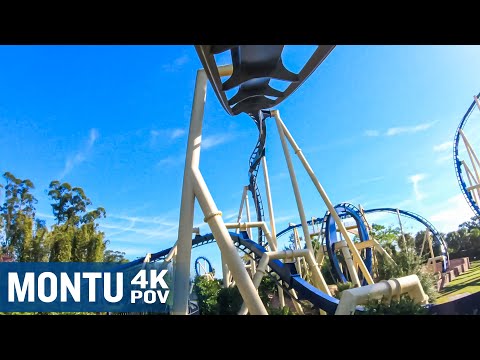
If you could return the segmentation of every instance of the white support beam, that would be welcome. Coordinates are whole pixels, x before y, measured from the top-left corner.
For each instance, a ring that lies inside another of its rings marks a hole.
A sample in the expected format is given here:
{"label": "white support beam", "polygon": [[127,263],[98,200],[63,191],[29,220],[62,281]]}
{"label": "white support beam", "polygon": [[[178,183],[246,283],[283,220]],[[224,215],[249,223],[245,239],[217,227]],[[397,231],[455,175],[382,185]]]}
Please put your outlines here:
{"label": "white support beam", "polygon": [[[203,120],[206,92],[207,79],[206,72],[202,69],[197,71],[197,75],[187,145],[182,192],[177,246],[176,267],[174,277],[174,290],[172,314],[188,314],[188,306],[192,237],[195,198],[197,198],[210,228],[243,298],[251,314],[268,314],[245,268],[242,260],[236,250],[221,216],[199,169]],[[232,75],[233,65],[218,68],[220,76]]]}
{"label": "white support beam", "polygon": [[[340,218],[336,212],[333,205],[328,197],[328,196],[314,173],[308,162],[292,136],[281,119],[278,110],[272,110],[272,114],[276,120],[279,133],[283,134],[290,143],[295,153],[299,158],[304,167],[318,191],[329,211],[333,217],[338,227],[341,231],[341,233],[347,242],[349,248],[354,258],[358,263],[361,271],[368,284],[372,284],[373,280],[353,242],[350,238]],[[361,286],[358,276],[352,280],[356,285]],[[284,153],[285,151],[285,145],[284,147]],[[308,233],[308,227],[307,229],[307,235]]]}
{"label": "white support beam", "polygon": [[192,170],[193,178],[194,192],[205,216],[205,220],[208,224],[225,260],[242,297],[250,312],[257,315],[266,315],[267,312],[250,278],[242,260],[237,251],[232,241],[227,228],[224,223],[220,212],[217,208],[203,177],[198,169]]}

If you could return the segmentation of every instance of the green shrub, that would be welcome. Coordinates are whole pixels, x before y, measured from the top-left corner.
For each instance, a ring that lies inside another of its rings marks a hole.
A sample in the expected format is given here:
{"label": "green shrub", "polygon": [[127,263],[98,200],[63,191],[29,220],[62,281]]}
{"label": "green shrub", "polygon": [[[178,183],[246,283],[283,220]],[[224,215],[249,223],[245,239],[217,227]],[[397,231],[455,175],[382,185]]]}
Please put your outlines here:
{"label": "green shrub", "polygon": [[396,265],[387,259],[380,255],[377,256],[378,262],[378,271],[379,279],[376,281],[383,280],[388,280],[392,278],[396,278],[414,274],[418,276],[424,291],[429,297],[430,302],[434,300],[438,297],[438,293],[436,289],[436,281],[434,275],[423,270],[423,264],[424,262],[421,257],[416,254],[412,249],[397,252],[392,254],[392,257],[396,264]]}
{"label": "green shrub", "polygon": [[401,296],[399,300],[393,300],[389,303],[387,303],[382,299],[376,300],[372,300],[368,301],[364,307],[364,311],[360,312],[356,312],[356,314],[363,315],[427,315],[429,310],[420,304],[414,302],[407,294]]}
{"label": "green shrub", "polygon": [[223,288],[218,292],[217,301],[217,315],[237,315],[243,303],[243,300],[239,291],[236,286],[231,288]]}
{"label": "green shrub", "polygon": [[218,294],[221,288],[221,284],[219,280],[211,280],[204,276],[197,276],[194,281],[194,290],[197,296],[198,300],[199,310],[201,315],[213,315],[217,314],[217,300]]}
{"label": "green shrub", "polygon": [[274,279],[272,277],[268,276],[264,276],[260,284],[258,291],[260,297],[263,303],[266,307],[269,306],[270,302],[270,297],[278,292],[276,283]]}
{"label": "green shrub", "polygon": [[[204,276],[197,276],[194,281],[194,290],[197,295],[200,312],[201,315],[236,315],[239,311],[243,303],[243,299],[237,287],[227,288],[222,288],[220,279],[211,280]],[[269,276],[265,276],[262,280],[259,287],[259,295],[269,314],[276,315],[289,315],[293,314],[290,308],[286,306],[282,308],[272,308],[270,302],[271,296],[277,293],[277,286],[275,280]]]}
{"label": "green shrub", "polygon": [[271,315],[294,315],[294,314],[291,309],[287,306],[282,307],[284,308],[275,308],[267,307],[268,314]]}
{"label": "green shrub", "polygon": [[338,282],[340,283],[337,283],[337,289],[333,295],[335,297],[340,300],[341,294],[344,290],[347,290],[355,287],[353,283],[349,282],[343,283]]}
{"label": "green shrub", "polygon": [[331,267],[330,260],[329,262],[328,256],[325,256],[320,268],[322,274],[327,284],[333,284],[336,282],[332,272]]}

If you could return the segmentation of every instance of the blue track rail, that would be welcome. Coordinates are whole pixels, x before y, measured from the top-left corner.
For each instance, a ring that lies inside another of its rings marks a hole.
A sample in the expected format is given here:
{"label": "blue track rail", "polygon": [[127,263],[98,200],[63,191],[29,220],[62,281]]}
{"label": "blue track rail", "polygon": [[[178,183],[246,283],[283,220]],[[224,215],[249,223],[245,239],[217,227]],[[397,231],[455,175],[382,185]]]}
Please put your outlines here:
{"label": "blue track rail", "polygon": [[[447,260],[442,263],[442,272],[446,271],[449,257],[448,258],[447,246],[441,233],[435,228],[433,224],[423,217],[413,212],[399,209],[399,213],[403,216],[413,219],[423,224],[432,234],[435,241],[440,244],[441,253]],[[351,204],[343,203],[335,206],[340,217],[341,218],[353,217],[359,229],[359,236],[362,241],[367,241],[361,239],[369,239],[368,231],[366,228],[367,221],[356,207]],[[328,211],[324,217],[319,219],[314,219],[313,224],[322,224],[322,228],[321,233],[325,239],[333,236],[333,230],[334,222]],[[335,263],[331,264],[335,275],[337,275],[337,280],[344,282],[346,280],[338,265],[338,259],[330,254],[331,251],[334,255],[332,243],[330,241],[330,247],[327,243],[327,250],[329,251],[329,257],[333,258]],[[396,214],[397,209],[391,208],[377,208],[375,209],[364,210],[364,213],[385,212]],[[286,234],[294,228],[302,227],[300,223],[288,227],[277,234],[277,238]],[[371,270],[371,248],[370,250],[369,260],[367,259],[365,263],[370,272]],[[311,225],[312,221],[306,222]],[[329,227],[331,231],[327,231]]]}
{"label": "blue track rail", "polygon": [[[294,289],[297,293],[298,300],[308,300],[317,309],[323,310],[328,314],[334,314],[338,305],[339,300],[328,295],[313,286],[303,279],[297,274],[292,274],[288,265],[278,260],[270,260],[269,265],[272,273],[276,273],[279,276],[282,283],[287,289]],[[246,232],[236,233],[230,232],[231,239],[236,247],[258,261],[266,251],[264,247],[250,240]],[[215,241],[213,234],[202,235],[204,236],[197,235],[192,241],[193,248],[211,243]],[[160,261],[164,260],[172,248],[169,248],[156,253],[151,254],[150,261]],[[143,263],[146,258],[141,258],[126,264],[122,264],[118,269],[123,269]]]}
{"label": "blue track rail", "polygon": [[[447,264],[449,257],[448,258],[447,246],[444,240],[442,235],[428,220],[421,216],[415,213],[408,211],[398,209],[398,210],[401,215],[415,220],[421,223],[429,229],[433,236],[434,241],[438,242],[440,245],[441,253],[445,259],[442,264],[442,272],[445,272],[447,269]],[[397,209],[391,208],[377,208],[375,209],[364,210],[364,214],[379,212],[386,212],[395,214],[397,213]]]}
{"label": "blue track rail", "polygon": [[[294,229],[302,226],[301,223],[299,224],[295,224],[290,226],[283,230],[278,233],[277,233],[276,237],[277,239],[282,236],[286,234],[288,232]],[[323,218],[316,218],[312,221],[313,220],[308,220],[307,223],[309,225],[315,224],[316,225],[322,224]]]}
{"label": "blue track rail", "polygon": [[[316,309],[320,309],[331,315],[335,313],[339,300],[328,295],[319,290],[303,279],[297,274],[292,274],[289,266],[278,260],[272,260],[268,263],[272,273],[276,273],[286,288],[295,290],[299,300],[306,300],[313,304]],[[229,232],[230,236],[236,247],[245,253],[251,256],[255,261],[258,261],[267,250],[261,245],[249,239],[246,232],[237,233]],[[362,239],[367,239],[366,221],[357,208],[352,205],[347,203],[336,205],[337,212],[342,218],[353,217],[355,220],[360,230],[359,235]],[[420,215],[407,211],[399,210],[400,214],[416,220],[426,226],[434,236],[434,240],[440,242],[441,248],[446,249],[444,240],[441,235],[431,223]],[[198,235],[192,240],[192,248],[194,248],[215,242],[213,234],[207,234],[202,236]],[[163,261],[173,248],[168,248],[150,255],[150,261]],[[146,260],[143,257],[126,264],[119,265],[118,270],[127,268],[141,264]],[[363,213],[385,212],[396,213],[397,209],[389,208],[367,209]],[[294,228],[300,227],[302,224],[296,224],[288,227],[277,234],[277,238],[285,234]],[[323,224],[325,221],[325,217],[308,221],[308,225],[315,224]],[[361,307],[357,310],[361,311]]]}
{"label": "blue track rail", "polygon": [[[249,183],[248,188],[251,193],[255,208],[257,219],[257,221],[261,222],[265,220],[262,198],[257,182],[257,176],[259,167],[262,159],[265,155],[266,135],[266,124],[264,120],[265,117],[269,116],[269,112],[261,112],[258,119],[255,122],[259,131],[259,136],[257,142],[249,160],[249,169],[248,173],[249,177]],[[258,243],[265,246],[266,244],[266,240],[261,228],[258,228]]]}
{"label": "blue track rail", "polygon": [[[330,263],[337,281],[344,283],[348,281],[340,268],[338,259],[335,252],[335,242],[337,242],[337,230],[335,220],[329,211],[327,211],[322,222],[322,233],[324,236]],[[350,217],[353,218],[359,231],[359,237],[361,242],[368,241],[370,238],[366,224],[367,224],[366,220],[358,209],[353,205],[349,203],[342,203],[333,207],[341,219],[345,219]],[[368,247],[365,251],[364,263],[370,273],[372,270],[372,249]],[[364,280],[362,285],[367,285],[366,281]]]}
{"label": "blue track rail", "polygon": [[195,271],[197,276],[199,276],[201,274],[200,269],[200,265],[199,261],[202,260],[203,260],[207,263],[208,267],[208,268],[204,270],[208,272],[208,273],[212,273],[213,272],[213,268],[210,262],[206,257],[200,256],[195,261]]}
{"label": "blue track rail", "polygon": [[[471,194],[467,189],[467,186],[465,180],[462,175],[462,165],[461,161],[458,157],[458,150],[460,135],[460,130],[463,130],[465,126],[475,107],[475,102],[474,100],[463,117],[456,131],[453,144],[453,153],[454,165],[458,182],[462,192],[467,202],[472,210],[476,216],[480,216],[480,209],[479,204],[477,204]],[[480,98],[480,93],[476,96]]]}

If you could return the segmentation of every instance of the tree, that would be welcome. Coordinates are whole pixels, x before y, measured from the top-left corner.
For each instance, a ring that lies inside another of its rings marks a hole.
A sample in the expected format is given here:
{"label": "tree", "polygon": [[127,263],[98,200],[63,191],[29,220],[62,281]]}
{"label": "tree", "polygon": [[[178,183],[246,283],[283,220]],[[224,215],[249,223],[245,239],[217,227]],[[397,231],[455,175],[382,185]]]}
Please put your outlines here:
{"label": "tree", "polygon": [[49,249],[48,238],[49,232],[46,226],[45,221],[37,219],[35,221],[35,228],[34,235],[32,241],[31,247],[31,251],[29,255],[30,261],[35,262],[47,262],[48,260]]}
{"label": "tree", "polygon": [[[392,254],[392,257],[396,264],[394,264],[382,255],[378,254],[378,265],[377,269],[378,273],[378,280],[388,280],[392,278],[396,278],[414,274],[418,276],[423,289],[429,297],[430,301],[435,299],[438,295],[436,288],[435,279],[434,275],[424,270],[424,266],[425,261],[416,253],[414,248],[412,247],[406,247]],[[412,245],[413,238],[412,236],[409,236],[410,241],[406,239],[408,244]]]}
{"label": "tree", "polygon": [[424,230],[420,230],[422,231],[417,232],[414,239],[414,246],[417,253],[418,254],[420,254],[420,252],[422,249],[422,244],[424,245],[423,248],[423,254],[421,255],[425,255],[425,253],[428,253],[428,245],[427,241],[429,240],[425,240],[425,231]]}
{"label": "tree", "polygon": [[377,224],[373,224],[370,232],[370,236],[379,242],[382,247],[391,253],[396,253],[397,249],[396,248],[398,237],[401,236],[400,229],[398,228],[392,228],[390,225],[388,228],[382,225]]}
{"label": "tree", "polygon": [[5,200],[0,209],[1,222],[3,223],[2,227],[4,231],[3,246],[8,254],[13,256],[18,259],[28,258],[27,254],[23,255],[24,250],[28,252],[31,245],[34,218],[35,216],[35,206],[37,200],[30,191],[35,188],[33,182],[28,179],[23,180],[16,177],[9,172],[5,172],[3,176],[6,182],[5,191]]}
{"label": "tree", "polygon": [[[408,233],[404,233],[402,236],[401,232],[399,236],[398,236],[396,241],[400,249],[400,250],[404,251],[405,249],[414,250],[415,248],[415,239],[412,235]],[[405,239],[405,244],[404,242]]]}
{"label": "tree", "polygon": [[468,221],[460,224],[458,230],[448,233],[445,237],[445,241],[447,244],[450,254],[454,258],[460,256],[476,256],[480,255],[480,219],[477,217],[473,217]]}
{"label": "tree", "polygon": [[20,212],[17,217],[17,222],[15,227],[17,232],[15,236],[18,242],[16,247],[15,252],[17,259],[21,262],[27,262],[32,261],[33,253],[33,218],[30,217]]}
{"label": "tree", "polygon": [[197,295],[200,313],[202,315],[216,315],[218,310],[217,300],[221,287],[221,281],[216,279],[211,281],[207,276],[196,276],[194,282],[194,290]]}
{"label": "tree", "polygon": [[[425,238],[425,231],[423,230],[418,232],[415,236],[414,243],[414,247],[418,255],[422,249],[422,243],[423,245],[424,243],[422,256],[430,257],[430,252],[428,242],[428,238],[426,241]],[[433,250],[435,255],[439,255],[441,252],[441,245],[439,241],[434,241],[434,236],[430,233],[429,237],[430,236],[432,240],[432,244]],[[424,242],[425,239],[425,244]]]}
{"label": "tree", "polygon": [[472,228],[469,232],[469,241],[470,243],[472,248],[479,249],[480,247],[480,228]]}
{"label": "tree", "polygon": [[87,207],[92,204],[91,200],[87,197],[83,189],[79,187],[73,187],[68,183],[61,183],[56,180],[50,183],[48,195],[53,202],[51,205],[57,223],[53,228],[51,235],[50,261],[96,262],[100,262],[104,260],[104,252],[106,248],[106,243],[104,240],[105,234],[99,231],[96,220],[106,216],[106,212],[103,207],[99,207],[91,211],[87,211]]}
{"label": "tree", "polygon": [[66,224],[62,224],[60,225],[54,225],[51,232],[49,237],[50,247],[49,262],[67,262],[72,261],[72,246],[75,230],[75,228]]}
{"label": "tree", "polygon": [[0,189],[5,191],[4,202],[0,207],[0,252],[13,256],[16,261],[29,262],[65,262],[69,261],[80,262],[128,262],[123,253],[116,251],[106,252],[107,241],[105,241],[105,234],[98,230],[97,220],[106,217],[106,211],[102,206],[92,210],[87,209],[92,203],[81,187],[73,187],[67,183],[61,183],[56,180],[49,184],[48,196],[53,200],[51,204],[56,223],[49,232],[44,220],[35,219],[35,206],[37,200],[30,191],[35,188],[33,182],[28,179],[23,180],[15,177],[11,172],[5,172],[3,176],[6,182],[6,186],[0,185]]}
{"label": "tree", "polygon": [[81,222],[81,223],[85,224],[92,223],[98,219],[101,218],[105,218],[106,216],[106,212],[104,208],[102,207],[98,207],[98,208],[89,212],[88,212],[82,217]]}
{"label": "tree", "polygon": [[85,213],[87,206],[91,205],[91,201],[85,194],[82,188],[76,187],[72,188],[70,184],[65,182],[61,184],[58,180],[50,182],[48,195],[54,202],[51,204],[54,216],[57,221],[57,224],[66,223],[77,225],[82,221],[82,213]]}
{"label": "tree", "polygon": [[125,252],[116,251],[112,250],[106,250],[104,254],[103,262],[120,263],[125,263],[129,262],[129,260],[125,258]]}
{"label": "tree", "polygon": [[476,216],[475,216],[470,219],[470,220],[459,225],[459,230],[462,229],[464,229],[468,231],[469,232],[473,229],[480,229],[480,218]]}
{"label": "tree", "polygon": [[220,289],[217,295],[217,311],[218,315],[237,315],[243,303],[243,300],[237,286],[233,286],[235,287],[223,288]]}
{"label": "tree", "polygon": [[[3,244],[5,243],[5,239],[3,233],[3,216],[0,215],[0,256],[3,252]],[[4,188],[3,185],[0,184],[0,190]],[[0,207],[0,211],[2,208],[3,207]],[[1,190],[0,193],[1,195]]]}

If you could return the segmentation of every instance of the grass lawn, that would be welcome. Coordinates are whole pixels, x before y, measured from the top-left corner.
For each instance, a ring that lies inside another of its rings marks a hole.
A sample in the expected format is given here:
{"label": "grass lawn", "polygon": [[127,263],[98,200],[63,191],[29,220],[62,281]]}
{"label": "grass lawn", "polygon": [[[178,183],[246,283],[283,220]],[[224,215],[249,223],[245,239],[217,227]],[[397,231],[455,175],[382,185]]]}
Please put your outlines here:
{"label": "grass lawn", "polygon": [[468,293],[472,294],[480,291],[480,260],[471,262],[471,267],[468,271],[464,273],[444,287],[440,292],[440,296],[435,302],[439,304],[447,302],[451,300],[450,297],[464,293]]}

